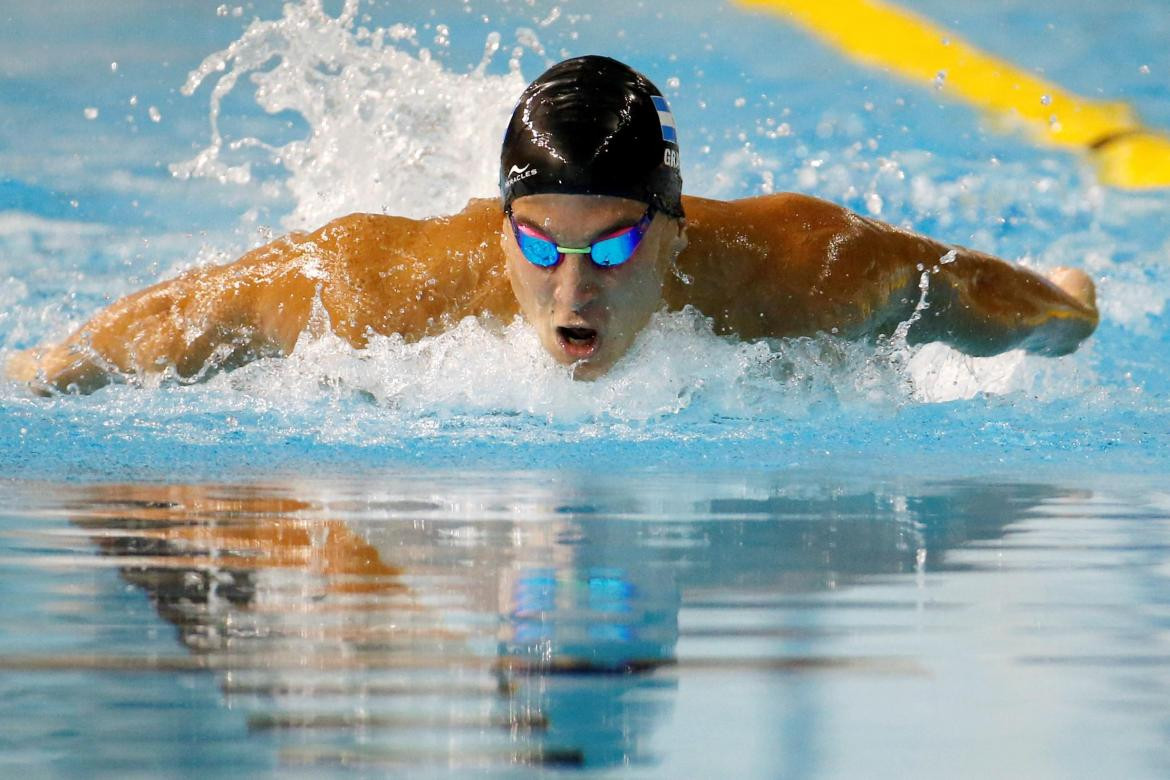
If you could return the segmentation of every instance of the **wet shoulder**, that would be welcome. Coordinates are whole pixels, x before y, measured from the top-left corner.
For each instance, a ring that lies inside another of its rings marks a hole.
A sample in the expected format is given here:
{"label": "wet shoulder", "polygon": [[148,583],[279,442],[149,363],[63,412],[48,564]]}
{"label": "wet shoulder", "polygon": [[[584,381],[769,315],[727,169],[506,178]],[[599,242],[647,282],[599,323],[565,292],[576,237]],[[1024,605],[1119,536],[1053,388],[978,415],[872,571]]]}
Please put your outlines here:
{"label": "wet shoulder", "polygon": [[498,200],[472,200],[466,208],[455,214],[416,219],[384,214],[355,213],[334,220],[313,233],[295,239],[307,251],[318,248],[348,273],[361,275],[363,271],[373,269],[383,270],[405,263],[412,265],[426,265],[445,256],[452,248],[489,243],[498,235],[500,215]]}
{"label": "wet shoulder", "polygon": [[788,281],[799,284],[811,281],[799,278],[805,274],[820,275],[826,261],[832,261],[842,247],[854,241],[866,228],[864,220],[841,206],[809,196],[793,193],[779,193],[731,201],[691,198],[686,201],[688,237],[696,252],[716,260],[734,260],[742,272],[773,274],[782,270]]}

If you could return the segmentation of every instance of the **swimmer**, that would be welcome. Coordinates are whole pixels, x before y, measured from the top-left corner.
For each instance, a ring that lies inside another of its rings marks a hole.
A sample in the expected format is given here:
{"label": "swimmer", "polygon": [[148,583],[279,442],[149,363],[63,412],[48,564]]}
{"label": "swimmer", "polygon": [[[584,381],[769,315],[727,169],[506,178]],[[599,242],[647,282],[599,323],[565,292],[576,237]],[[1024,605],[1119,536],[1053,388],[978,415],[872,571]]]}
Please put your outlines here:
{"label": "swimmer", "polygon": [[344,216],[311,233],[294,232],[223,266],[196,269],[126,297],[100,312],[61,343],[15,354],[7,372],[37,392],[90,392],[112,381],[134,381],[161,371],[190,382],[265,356],[289,355],[303,335],[331,331],[354,348],[363,348],[373,336],[397,334],[411,342],[440,332],[468,316],[504,322],[523,316],[554,360],[584,381],[600,377],[622,358],[655,312],[693,307],[711,320],[715,332],[747,340],[832,334],[857,340],[891,334],[903,322],[911,345],[939,340],[970,355],[990,355],[1017,348],[1052,356],[1070,353],[1095,330],[1098,320],[1093,282],[1083,271],[1061,267],[1045,277],[982,253],[947,245],[855,214],[839,206],[800,194],[778,194],[728,201],[683,196],[675,123],[663,95],[645,77],[613,59],[589,55],[556,64],[525,89],[508,125],[501,154],[501,200],[473,200],[457,215],[418,220],[369,213]]}

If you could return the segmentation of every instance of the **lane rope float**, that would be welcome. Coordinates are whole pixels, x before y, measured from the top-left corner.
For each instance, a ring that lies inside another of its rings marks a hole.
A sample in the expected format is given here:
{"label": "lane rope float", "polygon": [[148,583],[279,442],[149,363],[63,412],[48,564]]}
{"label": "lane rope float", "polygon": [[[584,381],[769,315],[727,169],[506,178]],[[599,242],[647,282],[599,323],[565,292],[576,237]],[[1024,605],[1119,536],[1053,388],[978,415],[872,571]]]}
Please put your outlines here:
{"label": "lane rope float", "polygon": [[1048,145],[1079,150],[1090,156],[1103,183],[1125,188],[1170,187],[1170,138],[1163,132],[1143,126],[1135,112],[1124,102],[1094,100],[1080,96],[981,50],[919,16],[880,0],[736,0],[742,7],[765,10],[792,21],[862,63],[887,70],[910,81],[927,86],[943,83],[946,93],[988,113],[1003,123],[1024,127],[1035,141]]}

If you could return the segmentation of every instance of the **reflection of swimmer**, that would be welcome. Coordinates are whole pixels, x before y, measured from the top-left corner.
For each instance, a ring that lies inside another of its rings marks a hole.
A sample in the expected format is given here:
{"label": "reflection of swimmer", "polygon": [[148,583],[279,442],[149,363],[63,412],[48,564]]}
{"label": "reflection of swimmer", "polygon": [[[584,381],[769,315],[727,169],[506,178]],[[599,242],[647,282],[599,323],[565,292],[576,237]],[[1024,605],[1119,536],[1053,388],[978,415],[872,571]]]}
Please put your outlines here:
{"label": "reflection of swimmer", "polygon": [[[915,590],[888,576],[968,565],[947,561],[951,551],[981,540],[996,540],[1038,506],[1077,494],[1045,485],[964,483],[926,486],[906,493],[857,492],[830,482],[811,495],[785,496],[784,483],[675,487],[672,505],[645,496],[643,480],[613,480],[603,495],[585,477],[581,485],[561,484],[511,507],[520,523],[471,518],[455,497],[449,511],[422,523],[409,507],[372,521],[332,519],[298,487],[170,485],[89,485],[65,502],[74,521],[151,601],[191,653],[190,665],[164,653],[161,668],[214,669],[233,709],[247,717],[250,752],[274,751],[284,762],[390,766],[402,772],[438,767],[497,768],[515,764],[613,766],[644,765],[660,757],[656,734],[676,711],[679,691],[711,685],[695,674],[784,672],[785,709],[802,727],[777,731],[778,756],[800,755],[801,741],[816,733],[833,708],[807,674],[905,673],[916,668],[888,656],[861,657],[852,636],[906,631],[902,611],[920,609]],[[381,506],[408,507],[433,488],[429,485]],[[131,651],[127,669],[154,663]],[[581,505],[582,490],[597,504]]]}
{"label": "reflection of swimmer", "polygon": [[[669,573],[573,566],[573,548],[554,543],[560,524],[545,524],[521,546],[443,546],[433,527],[409,521],[377,524],[375,536],[391,541],[390,551],[441,574],[439,588],[428,587],[428,576],[387,564],[380,550],[345,521],[315,517],[313,504],[293,494],[256,487],[180,485],[104,485],[86,488],[73,522],[90,534],[104,555],[117,559],[123,578],[143,590],[197,660],[193,667],[218,670],[223,691],[245,713],[254,747],[275,746],[283,760],[300,763],[388,764],[397,767],[616,764],[651,761],[647,737],[667,715],[676,680],[649,674],[672,660],[677,636],[678,599]],[[457,550],[454,563],[443,553]]]}
{"label": "reflection of swimmer", "polygon": [[1068,354],[1094,330],[1098,319],[1092,281],[1078,269],[1057,269],[1048,279],[978,252],[955,248],[856,215],[836,205],[792,193],[727,202],[682,197],[674,119],[656,87],[616,60],[586,56],[556,65],[527,87],[507,129],[501,161],[502,203],[477,199],[457,215],[423,220],[360,213],[339,219],[312,233],[293,233],[222,267],[196,270],[120,300],[56,346],[19,353],[9,364],[9,374],[42,390],[92,390],[115,378],[167,371],[189,380],[266,355],[289,354],[304,331],[327,327],[356,348],[378,333],[417,339],[441,331],[465,316],[526,317],[550,354],[584,380],[603,374],[624,354],[656,309],[693,306],[711,319],[717,332],[748,338],[797,336],[831,331],[855,339],[887,334],[904,322],[909,342],[941,341],[978,356],[1019,348],[1046,355]]}

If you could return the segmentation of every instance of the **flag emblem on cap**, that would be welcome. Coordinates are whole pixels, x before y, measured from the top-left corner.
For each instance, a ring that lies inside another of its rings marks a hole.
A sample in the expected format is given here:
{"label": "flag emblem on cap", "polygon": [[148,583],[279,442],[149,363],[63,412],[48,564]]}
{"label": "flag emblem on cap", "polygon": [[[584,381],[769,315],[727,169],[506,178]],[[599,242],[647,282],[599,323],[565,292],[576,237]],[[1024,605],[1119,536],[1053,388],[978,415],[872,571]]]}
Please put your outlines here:
{"label": "flag emblem on cap", "polygon": [[666,100],[660,96],[650,96],[657,111],[660,122],[662,132],[662,136],[665,141],[672,143],[677,143],[677,137],[676,128],[672,113]]}

